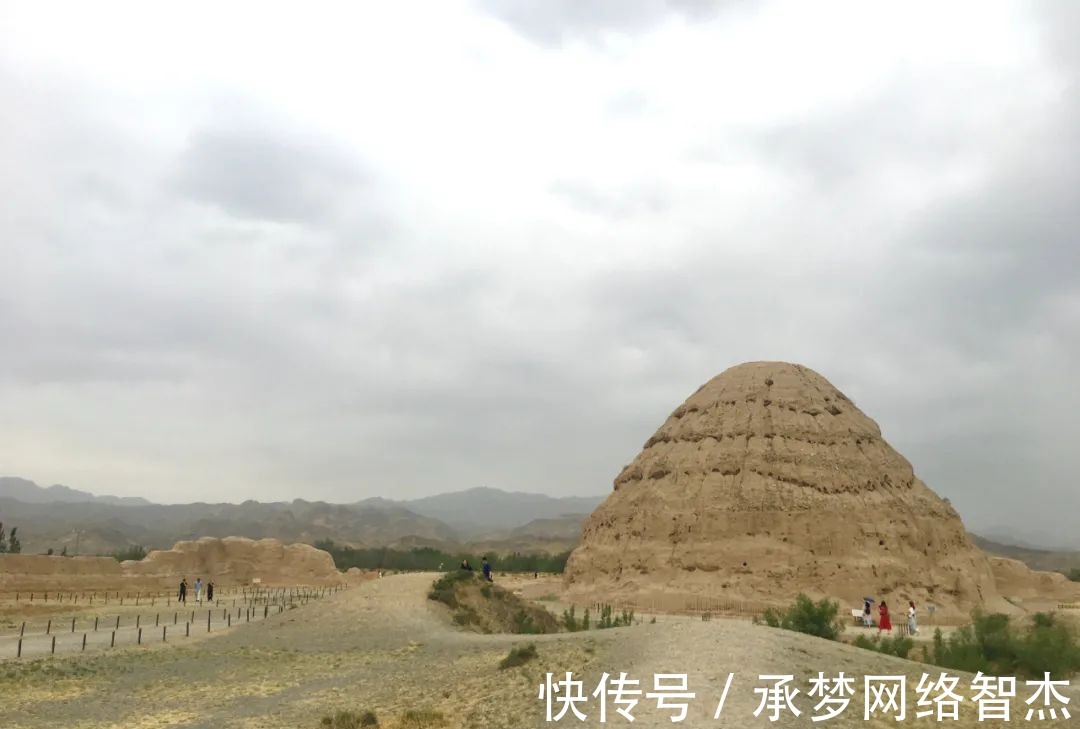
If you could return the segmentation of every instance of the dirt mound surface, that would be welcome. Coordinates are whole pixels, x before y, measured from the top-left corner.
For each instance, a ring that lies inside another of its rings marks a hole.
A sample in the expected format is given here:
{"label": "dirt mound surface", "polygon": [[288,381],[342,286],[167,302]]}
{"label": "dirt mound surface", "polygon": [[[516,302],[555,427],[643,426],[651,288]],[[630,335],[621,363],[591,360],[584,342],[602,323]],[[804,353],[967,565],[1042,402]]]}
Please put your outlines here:
{"label": "dirt mound surface", "polygon": [[456,624],[482,633],[507,633],[530,634],[554,633],[560,631],[557,619],[545,609],[527,602],[510,591],[487,581],[470,571],[456,571],[445,574],[435,581],[429,594],[430,599],[444,604],[452,610],[452,618]]}
{"label": "dirt mound surface", "polygon": [[911,464],[883,440],[879,426],[824,377],[801,365],[778,362],[754,362],[733,367],[706,383],[677,408],[615,480],[614,491],[585,522],[581,544],[567,563],[566,582],[570,592],[626,599],[709,595],[769,603],[785,602],[799,592],[836,598],[858,606],[865,595],[935,604],[945,612],[964,612],[979,604],[1002,610],[1015,609],[1000,597],[999,586],[1014,589],[1046,582],[1034,573],[1010,567],[1009,577],[999,581],[988,557],[971,542],[956,511],[915,476]]}
{"label": "dirt mound surface", "polygon": [[192,579],[197,576],[212,577],[219,582],[229,584],[250,583],[256,580],[265,585],[284,584],[332,584],[342,580],[329,553],[306,544],[285,544],[275,539],[254,540],[240,537],[227,537],[222,539],[212,538],[178,542],[171,550],[151,551],[142,561],[122,563],[125,571],[140,576],[166,576],[185,575]]}

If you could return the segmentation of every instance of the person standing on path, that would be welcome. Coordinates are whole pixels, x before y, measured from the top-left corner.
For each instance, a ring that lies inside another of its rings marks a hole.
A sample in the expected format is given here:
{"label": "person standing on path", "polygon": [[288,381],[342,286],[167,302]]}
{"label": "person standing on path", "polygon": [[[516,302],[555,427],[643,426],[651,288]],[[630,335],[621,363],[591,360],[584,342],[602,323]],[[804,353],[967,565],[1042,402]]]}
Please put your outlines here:
{"label": "person standing on path", "polygon": [[214,597],[214,583],[212,580],[207,583],[207,603],[213,603]]}
{"label": "person standing on path", "polygon": [[915,636],[918,632],[916,609],[915,605],[913,601],[909,601],[908,618],[908,633]]}
{"label": "person standing on path", "polygon": [[183,577],[180,584],[179,589],[178,598],[178,602],[182,603],[186,605],[187,588],[186,577]]}
{"label": "person standing on path", "polygon": [[486,556],[482,557],[482,566],[483,576],[485,580],[490,582],[492,581],[491,566]]}
{"label": "person standing on path", "polygon": [[888,608],[886,603],[883,599],[879,606],[879,621],[878,628],[879,632],[886,631],[891,633],[892,627]]}
{"label": "person standing on path", "polygon": [[197,578],[194,586],[195,592],[195,602],[200,605],[201,601],[202,582],[201,578]]}

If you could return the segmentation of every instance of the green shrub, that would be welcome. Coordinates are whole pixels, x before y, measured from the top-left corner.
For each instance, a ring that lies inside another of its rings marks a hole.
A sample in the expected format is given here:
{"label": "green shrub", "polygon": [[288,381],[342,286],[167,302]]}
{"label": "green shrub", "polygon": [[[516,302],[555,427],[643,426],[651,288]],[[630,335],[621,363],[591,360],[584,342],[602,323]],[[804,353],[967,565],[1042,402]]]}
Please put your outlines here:
{"label": "green shrub", "polygon": [[146,548],[141,545],[131,545],[121,550],[115,552],[110,555],[118,561],[134,560],[139,561],[143,560],[147,554]]}
{"label": "green shrub", "polygon": [[831,640],[836,640],[844,625],[838,620],[839,608],[838,603],[824,599],[816,603],[804,594],[799,594],[793,604],[784,611],[773,608],[766,609],[761,616],[762,621],[770,627],[786,629]]}
{"label": "green shrub", "polygon": [[537,658],[538,654],[535,644],[528,644],[524,646],[513,647],[510,651],[509,654],[500,661],[499,668],[504,669],[523,665],[529,661]]}
{"label": "green shrub", "polygon": [[762,613],[761,620],[769,627],[777,628],[781,627],[783,616],[779,610],[772,608],[768,608]]}
{"label": "green shrub", "polygon": [[[447,568],[454,569],[466,559],[473,565],[481,564],[480,554],[454,554],[429,547],[421,547],[407,550],[383,547],[367,548],[356,548],[337,544],[331,540],[320,540],[313,543],[315,547],[331,554],[337,568],[344,571],[352,567],[370,570],[382,570],[387,572],[408,571],[442,571]],[[513,553],[500,555],[493,563],[501,572],[520,572],[563,573],[570,551],[557,554],[537,553]]]}
{"label": "green shrub", "polygon": [[453,609],[459,607],[455,592],[457,584],[463,582],[477,579],[473,572],[462,570],[457,570],[447,573],[435,581],[428,595],[429,599],[442,603]]}
{"label": "green shrub", "polygon": [[1080,582],[1080,568],[1073,568],[1068,574],[1067,576],[1071,581]]}
{"label": "green shrub", "polygon": [[961,626],[946,640],[939,629],[935,631],[931,650],[925,654],[930,662],[943,667],[972,672],[980,671],[993,675],[1018,675],[1028,677],[1041,677],[1048,671],[1054,679],[1066,678],[1080,670],[1080,649],[1075,634],[1065,625],[1057,621],[1053,614],[1039,613],[1033,615],[1030,627],[1018,628],[1007,615],[974,613],[971,625]]}

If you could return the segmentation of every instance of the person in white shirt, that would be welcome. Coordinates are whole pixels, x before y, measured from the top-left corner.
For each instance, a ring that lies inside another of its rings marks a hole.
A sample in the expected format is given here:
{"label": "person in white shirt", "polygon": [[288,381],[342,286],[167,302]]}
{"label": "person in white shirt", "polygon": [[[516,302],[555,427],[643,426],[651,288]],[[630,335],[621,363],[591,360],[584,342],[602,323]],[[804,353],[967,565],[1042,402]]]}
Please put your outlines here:
{"label": "person in white shirt", "polygon": [[916,635],[918,632],[916,609],[915,605],[913,601],[909,601],[908,618],[908,630],[911,635]]}

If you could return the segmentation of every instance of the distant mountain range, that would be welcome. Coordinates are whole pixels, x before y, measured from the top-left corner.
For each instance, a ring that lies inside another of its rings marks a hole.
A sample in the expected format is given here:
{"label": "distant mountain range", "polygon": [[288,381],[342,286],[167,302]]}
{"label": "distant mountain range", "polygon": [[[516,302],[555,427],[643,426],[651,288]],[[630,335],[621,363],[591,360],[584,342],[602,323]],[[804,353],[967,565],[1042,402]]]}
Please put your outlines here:
{"label": "distant mountain range", "polygon": [[267,503],[248,501],[238,504],[155,504],[144,499],[100,496],[58,485],[44,488],[24,478],[0,477],[0,522],[18,527],[25,553],[67,549],[69,554],[106,554],[135,544],[150,548],[169,547],[179,540],[210,536],[274,537],[289,542],[313,542],[324,539],[360,547],[395,546],[431,546],[447,548],[474,546],[494,552],[517,551],[562,551],[576,544],[582,521],[604,497],[554,497],[481,488],[406,501],[372,498],[348,505],[302,501]]}
{"label": "distant mountain range", "polygon": [[[155,504],[141,498],[101,496],[59,485],[43,487],[23,478],[0,477],[0,523],[17,527],[25,553],[68,550],[69,554],[107,554],[136,544],[149,548],[170,547],[177,541],[205,536],[273,537],[288,542],[314,542],[324,539],[359,547],[433,547],[451,549],[463,547],[492,552],[562,552],[577,545],[583,521],[604,497],[559,497],[479,488],[404,501],[373,498],[350,504],[303,501],[267,503],[248,501],[238,504]],[[989,553],[1020,560],[1037,569],[1067,572],[1080,568],[1080,552],[1031,548],[971,534],[977,545]]]}
{"label": "distant mountain range", "polygon": [[134,497],[97,496],[91,493],[74,489],[58,484],[43,488],[32,481],[16,477],[0,477],[0,498],[6,497],[27,503],[39,504],[62,503],[84,503],[89,502],[122,505],[147,505],[151,503],[145,499]]}
{"label": "distant mountain range", "polygon": [[1034,569],[1046,571],[1056,571],[1069,574],[1076,570],[1080,570],[1080,551],[1058,550],[1041,549],[1002,543],[973,534],[971,534],[973,541],[982,549],[988,553],[1021,561]]}

